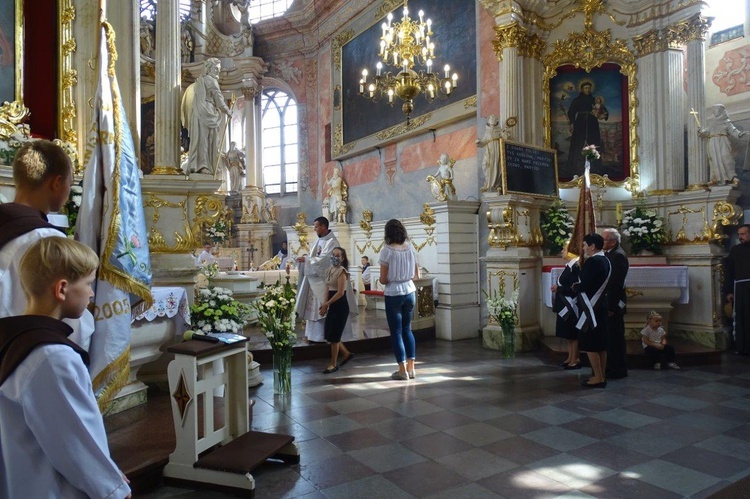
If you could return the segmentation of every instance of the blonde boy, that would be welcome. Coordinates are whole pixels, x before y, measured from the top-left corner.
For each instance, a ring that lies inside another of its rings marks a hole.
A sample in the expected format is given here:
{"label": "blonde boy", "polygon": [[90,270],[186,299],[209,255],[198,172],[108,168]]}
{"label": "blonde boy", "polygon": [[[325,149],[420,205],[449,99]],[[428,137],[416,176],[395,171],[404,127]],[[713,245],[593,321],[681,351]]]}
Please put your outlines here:
{"label": "blonde boy", "polygon": [[[41,238],[52,237],[66,237],[64,233],[47,221],[47,213],[59,211],[68,198],[73,178],[72,166],[69,158],[62,148],[47,140],[37,140],[24,145],[17,151],[13,165],[13,175],[16,191],[13,203],[0,204],[0,318],[24,314],[26,298],[20,285],[19,270],[20,260],[30,245]],[[94,327],[93,316],[87,310],[80,319],[67,322],[75,329],[71,339],[87,350]]]}
{"label": "blonde boy", "polygon": [[94,251],[82,244],[66,238],[45,237],[32,244],[20,261],[20,279],[27,301],[24,315],[0,318],[0,498],[85,497],[112,499],[130,497],[128,482],[110,457],[103,421],[96,402],[87,368],[88,354],[68,338],[73,329],[61,319],[81,317],[93,295],[91,287],[99,261]]}
{"label": "blonde boy", "polygon": [[667,344],[666,333],[662,327],[662,316],[654,311],[648,313],[646,318],[647,324],[641,332],[642,340],[642,344],[644,352],[654,365],[654,369],[660,370],[663,364],[672,369],[680,369],[678,365],[674,362],[675,355],[675,351],[672,345]]}

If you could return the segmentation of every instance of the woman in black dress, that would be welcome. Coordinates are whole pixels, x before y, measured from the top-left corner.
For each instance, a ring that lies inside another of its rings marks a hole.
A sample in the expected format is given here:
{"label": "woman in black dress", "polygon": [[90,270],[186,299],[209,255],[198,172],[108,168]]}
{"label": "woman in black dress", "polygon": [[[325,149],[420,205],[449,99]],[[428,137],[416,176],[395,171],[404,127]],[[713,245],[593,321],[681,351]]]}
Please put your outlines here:
{"label": "woman in black dress", "polygon": [[324,335],[326,340],[331,346],[331,361],[322,374],[329,374],[339,370],[338,357],[340,352],[346,356],[341,363],[342,366],[351,359],[353,354],[346,348],[341,340],[344,328],[348,319],[350,311],[346,293],[349,277],[348,267],[349,263],[344,248],[337,247],[332,250],[331,265],[326,274],[326,282],[328,290],[328,299],[321,305],[319,312],[321,316],[325,316]]}
{"label": "woman in black dress", "polygon": [[[575,326],[578,319],[578,311],[572,291],[572,286],[579,282],[579,275],[580,271],[579,258],[576,257],[568,262],[559,277],[557,283],[551,286],[551,290],[556,293],[553,310],[556,314],[556,326],[555,335],[566,340],[568,355],[562,366],[565,370],[573,370],[582,368],[579,358],[578,332]],[[563,250],[563,254],[567,256],[567,244]]]}

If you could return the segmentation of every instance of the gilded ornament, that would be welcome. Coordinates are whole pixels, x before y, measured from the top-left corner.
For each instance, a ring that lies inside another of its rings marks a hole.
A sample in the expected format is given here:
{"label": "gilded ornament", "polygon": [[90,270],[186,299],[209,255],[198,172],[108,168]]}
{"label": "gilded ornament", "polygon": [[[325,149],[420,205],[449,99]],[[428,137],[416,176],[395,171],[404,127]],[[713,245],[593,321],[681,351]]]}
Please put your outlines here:
{"label": "gilded ornament", "polygon": [[420,318],[434,316],[434,299],[433,288],[432,284],[427,286],[422,286],[417,288],[417,316]]}
{"label": "gilded ornament", "polygon": [[713,214],[714,221],[712,229],[712,241],[721,244],[728,236],[723,233],[722,227],[724,227],[737,224],[743,215],[742,211],[738,209],[735,205],[726,202],[720,201],[714,205]]}
{"label": "gilded ornament", "polygon": [[355,34],[354,30],[349,29],[340,33],[333,38],[332,45],[332,49],[334,69],[341,72],[342,68],[342,55],[341,51],[343,46],[348,42],[353,39]]}
{"label": "gilded ornament", "polygon": [[368,239],[371,237],[372,227],[371,223],[373,220],[373,212],[370,210],[364,210],[362,213],[362,218],[359,223],[359,225],[365,233]]}
{"label": "gilded ornament", "polygon": [[15,101],[13,102],[5,102],[0,108],[0,139],[6,140],[15,133],[19,133],[19,127],[30,114],[29,110],[19,101]]}
{"label": "gilded ornament", "polygon": [[380,140],[386,140],[413,130],[428,122],[432,117],[432,113],[428,113],[411,119],[408,122],[395,126],[376,134],[376,137]]}
{"label": "gilded ornament", "polygon": [[478,104],[477,103],[477,96],[475,95],[473,96],[468,98],[464,100],[464,108],[466,109],[473,108],[471,107],[476,108]]}
{"label": "gilded ornament", "polygon": [[428,227],[430,227],[434,225],[436,221],[435,217],[435,213],[433,209],[426,203],[423,206],[423,210],[419,217],[421,222]]}
{"label": "gilded ornament", "polygon": [[[675,211],[667,212],[667,218],[670,222],[667,229],[666,244],[680,245],[689,244],[704,244],[708,242],[712,239],[712,232],[708,225],[705,205],[698,209],[693,209],[682,205]],[[702,218],[702,224],[703,228],[702,233],[695,233],[692,238],[688,237],[686,230],[688,223],[688,217],[693,214],[701,214]],[[673,239],[671,231],[672,226],[671,218],[676,215],[680,215],[682,218],[680,227]]]}
{"label": "gilded ornament", "polygon": [[400,6],[404,5],[404,0],[385,0],[382,4],[378,9],[374,17],[376,22],[381,19],[390,12]]}
{"label": "gilded ornament", "polygon": [[343,143],[343,127],[341,123],[338,123],[335,128],[332,139],[333,145],[333,149],[332,153],[334,157],[342,155],[348,152],[356,145],[356,141],[350,143],[345,145]]}
{"label": "gilded ornament", "polygon": [[[578,68],[582,68],[587,72],[606,63],[614,62],[620,66],[620,72],[627,77],[629,109],[627,118],[629,127],[630,177],[622,184],[634,197],[640,193],[639,178],[638,140],[637,130],[638,120],[637,113],[638,101],[636,95],[637,84],[635,55],[629,50],[626,41],[617,39],[612,40],[610,30],[598,31],[593,29],[592,15],[601,9],[601,0],[586,0],[585,11],[585,30],[581,33],[570,33],[566,39],[555,41],[549,54],[544,57],[542,61],[545,67],[545,73],[543,81],[543,93],[545,141],[546,147],[551,147],[550,98],[549,82],[557,73],[557,68],[562,65],[571,64]],[[561,182],[560,187],[566,187]]]}
{"label": "gilded ornament", "polygon": [[[77,108],[74,93],[78,80],[78,74],[73,65],[73,56],[77,49],[77,43],[73,31],[73,22],[76,17],[76,11],[71,0],[60,0],[58,12],[58,44],[59,48],[58,57],[58,78],[61,82],[58,97],[58,128],[63,139],[72,144],[75,149],[79,148],[76,126]],[[75,173],[80,173],[85,165],[78,163]]]}

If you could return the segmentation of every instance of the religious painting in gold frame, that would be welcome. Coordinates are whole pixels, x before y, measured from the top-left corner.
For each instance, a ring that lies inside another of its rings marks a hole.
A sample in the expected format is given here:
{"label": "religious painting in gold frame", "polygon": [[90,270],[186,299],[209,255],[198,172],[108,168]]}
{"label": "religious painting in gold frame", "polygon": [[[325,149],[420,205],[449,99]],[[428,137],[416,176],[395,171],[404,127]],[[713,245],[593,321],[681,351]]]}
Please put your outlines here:
{"label": "religious painting in gold frame", "polygon": [[[559,107],[561,99],[559,95],[553,95],[560,80],[558,72],[564,70],[571,71],[579,85],[592,78],[585,77],[593,71],[606,73],[616,71],[620,73],[622,85],[620,90],[621,100],[619,104],[622,114],[623,142],[620,146],[623,152],[620,161],[623,165],[622,171],[613,176],[615,181],[606,174],[591,174],[592,181],[595,185],[623,187],[635,194],[639,191],[639,162],[637,148],[638,140],[636,128],[637,122],[637,100],[635,95],[637,84],[635,56],[630,50],[624,40],[612,40],[610,30],[596,31],[587,15],[584,31],[571,33],[566,39],[556,41],[552,47],[552,51],[543,58],[544,70],[543,86],[545,143],[548,148],[554,148],[553,135],[553,113],[561,111],[553,108],[553,104]],[[564,189],[578,186],[584,176],[579,174],[578,178],[560,178],[559,186]],[[575,95],[582,93],[580,88],[574,88],[571,92]],[[628,158],[629,162],[625,165],[624,158]],[[563,146],[558,142],[557,149]]]}
{"label": "religious painting in gold frame", "polygon": [[23,0],[0,0],[0,103],[22,101],[23,35]]}

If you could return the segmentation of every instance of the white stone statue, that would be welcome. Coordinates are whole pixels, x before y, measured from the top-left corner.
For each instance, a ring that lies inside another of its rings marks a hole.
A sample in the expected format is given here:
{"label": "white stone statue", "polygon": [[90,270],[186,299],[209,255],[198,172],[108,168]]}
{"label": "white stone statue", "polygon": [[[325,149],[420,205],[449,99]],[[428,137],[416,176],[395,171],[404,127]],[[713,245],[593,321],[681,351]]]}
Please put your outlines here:
{"label": "white stone statue", "polygon": [[243,183],[242,179],[245,175],[245,156],[244,152],[238,149],[235,142],[233,140],[230,144],[230,148],[225,155],[227,168],[229,175],[229,191],[231,192],[240,193],[243,188]]}
{"label": "white stone statue", "polygon": [[712,107],[712,115],[709,119],[707,126],[699,128],[698,133],[702,137],[707,138],[707,153],[709,161],[711,181],[720,184],[733,183],[737,177],[734,158],[731,149],[730,136],[739,139],[750,135],[748,131],[740,132],[729,119],[724,105],[717,104]]}
{"label": "white stone statue", "polygon": [[442,153],[439,158],[438,163],[439,168],[435,175],[429,175],[426,180],[430,183],[431,191],[436,200],[440,201],[453,200],[457,199],[456,191],[453,182],[454,175],[453,168],[455,161],[449,157],[447,153]]}
{"label": "white stone statue", "polygon": [[485,177],[485,181],[481,191],[494,191],[502,186],[502,181],[500,169],[500,143],[499,139],[503,138],[503,131],[499,125],[498,118],[492,113],[487,119],[485,133],[482,139],[477,139],[476,144],[480,147],[485,147],[485,152],[482,164],[482,169]]}
{"label": "white stone statue", "polygon": [[155,50],[154,39],[154,24],[147,19],[142,18],[140,24],[140,51],[143,56],[153,59]]}
{"label": "white stone statue", "polygon": [[266,222],[271,223],[276,223],[275,210],[275,206],[274,201],[270,198],[266,198],[265,202],[264,215]]}
{"label": "white stone statue", "polygon": [[334,167],[333,174],[331,178],[326,177],[326,183],[328,186],[328,195],[324,200],[324,211],[326,200],[327,202],[328,215],[329,220],[337,221],[346,220],[346,202],[348,199],[348,187],[345,181],[340,175],[340,167]]}
{"label": "white stone statue", "polygon": [[181,23],[181,59],[183,63],[190,63],[193,53],[195,44],[191,26],[189,21],[184,21],[186,22]]}
{"label": "white stone statue", "polygon": [[231,112],[225,101],[220,89],[218,79],[221,68],[221,64],[218,58],[209,58],[204,63],[204,73],[192,84],[187,88],[183,97],[181,107],[181,114],[183,125],[187,127],[190,142],[185,174],[196,173],[215,174],[217,169],[224,124],[221,113],[229,117]]}

